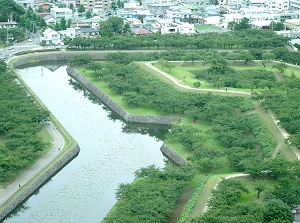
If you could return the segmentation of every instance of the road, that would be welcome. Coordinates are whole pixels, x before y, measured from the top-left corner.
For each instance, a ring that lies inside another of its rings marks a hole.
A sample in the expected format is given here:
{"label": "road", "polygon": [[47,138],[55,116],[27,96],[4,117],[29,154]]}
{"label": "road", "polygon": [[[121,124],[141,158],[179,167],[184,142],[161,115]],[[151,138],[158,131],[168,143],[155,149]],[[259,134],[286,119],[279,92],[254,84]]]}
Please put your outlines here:
{"label": "road", "polygon": [[51,122],[48,122],[44,124],[44,128],[48,131],[52,138],[52,147],[50,151],[39,159],[38,160],[34,165],[29,168],[12,183],[8,186],[5,188],[0,188],[0,206],[5,202],[15,193],[20,189],[35,176],[54,159],[56,158],[64,147],[65,143],[64,139],[60,133],[57,129]]}

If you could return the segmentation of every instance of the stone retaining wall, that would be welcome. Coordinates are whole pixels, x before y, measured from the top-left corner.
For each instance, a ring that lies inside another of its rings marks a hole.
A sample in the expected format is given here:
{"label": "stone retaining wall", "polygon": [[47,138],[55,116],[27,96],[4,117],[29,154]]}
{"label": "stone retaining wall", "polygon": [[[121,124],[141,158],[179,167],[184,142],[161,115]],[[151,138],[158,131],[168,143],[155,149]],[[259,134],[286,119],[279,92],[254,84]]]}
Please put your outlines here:
{"label": "stone retaining wall", "polygon": [[[41,173],[41,175],[21,193],[14,198],[13,201],[8,204],[4,209],[0,211],[0,221],[4,218],[12,211],[22,202],[37,190],[44,183],[62,168],[69,162],[78,155],[78,154],[80,150],[78,143],[76,146],[69,151],[60,159],[49,167],[49,169]],[[25,188],[28,185],[24,185]]]}
{"label": "stone retaining wall", "polygon": [[89,54],[93,59],[98,60],[103,60],[105,57],[106,53],[104,52],[91,52],[79,51],[81,52],[76,51],[72,52],[72,51],[60,51],[56,52],[50,52],[32,53],[23,55],[18,57],[18,60],[17,60],[12,63],[12,68],[16,68],[23,65],[27,65],[34,64],[34,62],[51,61],[68,61],[78,54]]}
{"label": "stone retaining wall", "polygon": [[174,162],[179,165],[187,164],[187,161],[183,158],[171,148],[167,145],[164,142],[160,149],[161,151],[164,155],[165,156]]}
{"label": "stone retaining wall", "polygon": [[126,111],[118,104],[112,100],[109,96],[104,93],[98,88],[95,85],[72,67],[67,67],[67,70],[68,74],[82,85],[91,92],[108,106],[109,106],[111,110],[112,110],[120,116],[127,122],[145,123],[156,124],[166,124],[168,125],[176,122],[180,122],[181,118],[176,117],[172,116],[154,116],[140,115],[136,115],[130,114]]}

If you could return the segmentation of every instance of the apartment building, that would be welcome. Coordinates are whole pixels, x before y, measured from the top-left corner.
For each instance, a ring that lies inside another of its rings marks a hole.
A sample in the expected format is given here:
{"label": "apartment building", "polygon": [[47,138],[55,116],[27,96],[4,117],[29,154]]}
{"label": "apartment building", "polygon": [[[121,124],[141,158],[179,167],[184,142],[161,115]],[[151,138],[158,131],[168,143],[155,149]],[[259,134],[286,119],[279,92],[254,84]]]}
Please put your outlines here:
{"label": "apartment building", "polygon": [[83,5],[85,7],[86,11],[103,10],[110,10],[111,0],[77,0],[76,3],[78,5]]}
{"label": "apartment building", "polygon": [[272,14],[273,13],[277,13],[281,11],[288,10],[289,8],[289,0],[266,0],[265,3]]}
{"label": "apartment building", "polygon": [[290,0],[290,7],[296,9],[300,9],[300,0]]}

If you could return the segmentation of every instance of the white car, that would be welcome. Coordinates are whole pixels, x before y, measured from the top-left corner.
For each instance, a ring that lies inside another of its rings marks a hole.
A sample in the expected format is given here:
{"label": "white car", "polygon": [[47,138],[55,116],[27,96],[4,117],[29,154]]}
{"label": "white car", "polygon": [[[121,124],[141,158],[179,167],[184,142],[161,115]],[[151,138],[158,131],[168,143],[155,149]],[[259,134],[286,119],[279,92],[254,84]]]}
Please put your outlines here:
{"label": "white car", "polygon": [[32,42],[32,39],[28,39],[28,42]]}

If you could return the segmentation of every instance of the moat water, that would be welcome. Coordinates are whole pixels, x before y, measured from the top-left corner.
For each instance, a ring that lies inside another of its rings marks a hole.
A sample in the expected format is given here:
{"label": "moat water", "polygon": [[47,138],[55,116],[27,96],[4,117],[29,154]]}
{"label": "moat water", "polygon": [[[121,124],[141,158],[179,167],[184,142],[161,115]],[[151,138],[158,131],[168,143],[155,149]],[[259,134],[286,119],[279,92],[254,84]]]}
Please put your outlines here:
{"label": "moat water", "polygon": [[154,164],[160,167],[164,166],[164,158],[160,150],[163,136],[168,132],[167,126],[128,124],[122,121],[104,105],[96,99],[75,82],[71,80],[66,71],[66,67],[62,66],[54,71],[55,67],[36,66],[16,70],[18,73],[32,90],[43,102],[51,112],[79,144],[81,150],[78,156],[53,177],[22,204],[9,216],[3,221],[7,223],[54,223],[58,222],[79,223],[86,223],[101,222],[116,202],[115,193],[120,183],[131,183],[134,179],[134,173],[137,169]]}

